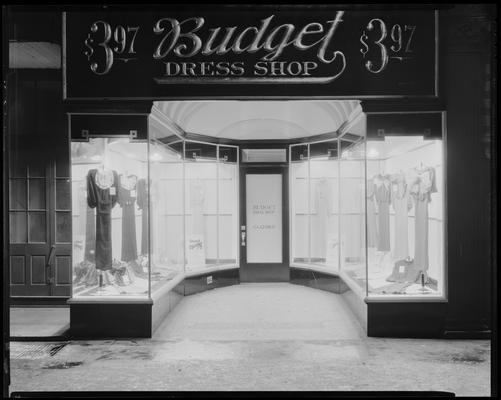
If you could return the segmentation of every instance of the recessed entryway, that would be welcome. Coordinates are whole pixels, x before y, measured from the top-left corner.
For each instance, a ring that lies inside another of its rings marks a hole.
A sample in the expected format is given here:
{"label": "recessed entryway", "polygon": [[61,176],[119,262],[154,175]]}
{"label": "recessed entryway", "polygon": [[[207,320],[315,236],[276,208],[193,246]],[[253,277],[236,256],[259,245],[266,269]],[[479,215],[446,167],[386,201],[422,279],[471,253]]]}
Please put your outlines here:
{"label": "recessed entryway", "polygon": [[287,283],[247,283],[201,293],[183,298],[176,308],[171,312],[154,334],[153,339],[160,340],[264,340],[356,340],[366,336],[358,321],[341,296],[333,293]]}

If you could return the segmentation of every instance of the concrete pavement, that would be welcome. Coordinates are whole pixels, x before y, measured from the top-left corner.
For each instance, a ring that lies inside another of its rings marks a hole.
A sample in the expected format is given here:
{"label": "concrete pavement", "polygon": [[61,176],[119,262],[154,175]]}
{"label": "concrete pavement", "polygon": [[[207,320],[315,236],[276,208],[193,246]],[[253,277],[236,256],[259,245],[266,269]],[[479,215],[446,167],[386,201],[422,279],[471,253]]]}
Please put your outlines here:
{"label": "concrete pavement", "polygon": [[450,391],[462,396],[488,396],[490,392],[490,341],[384,339],[368,338],[339,295],[294,285],[278,284],[244,284],[210,291],[184,298],[150,340],[98,341],[78,341],[49,344],[48,348],[35,347],[43,343],[11,343],[11,391],[42,390],[154,390],[170,391],[187,390],[289,390],[293,391],[338,390],[385,390]]}

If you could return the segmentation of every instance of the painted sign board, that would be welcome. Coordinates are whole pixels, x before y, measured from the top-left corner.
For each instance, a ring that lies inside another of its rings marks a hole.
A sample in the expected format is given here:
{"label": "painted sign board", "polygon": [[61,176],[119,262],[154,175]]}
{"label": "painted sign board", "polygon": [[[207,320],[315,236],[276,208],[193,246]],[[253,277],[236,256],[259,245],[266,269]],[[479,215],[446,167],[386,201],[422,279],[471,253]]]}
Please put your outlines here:
{"label": "painted sign board", "polygon": [[437,69],[438,23],[437,12],[432,10],[346,10],[338,9],[318,10],[312,7],[305,10],[275,9],[218,9],[197,11],[196,7],[191,9],[140,12],[120,11],[92,12],[68,12],[63,14],[63,66],[65,99],[162,99],[185,98],[321,98],[437,97]]}

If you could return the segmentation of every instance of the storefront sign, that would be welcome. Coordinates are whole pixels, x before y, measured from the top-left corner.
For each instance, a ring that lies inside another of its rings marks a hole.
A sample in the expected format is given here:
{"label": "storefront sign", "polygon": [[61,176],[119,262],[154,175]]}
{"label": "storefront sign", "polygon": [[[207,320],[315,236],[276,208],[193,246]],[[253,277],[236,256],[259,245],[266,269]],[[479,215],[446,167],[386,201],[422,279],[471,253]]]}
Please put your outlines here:
{"label": "storefront sign", "polygon": [[64,56],[65,98],[123,98],[278,97],[360,97],[436,96],[437,21],[435,12],[414,10],[405,12],[392,10],[352,11],[335,10],[315,11],[311,9],[303,11],[238,11],[234,9],[208,12],[184,11],[138,12],[65,13],[63,23],[65,31]]}

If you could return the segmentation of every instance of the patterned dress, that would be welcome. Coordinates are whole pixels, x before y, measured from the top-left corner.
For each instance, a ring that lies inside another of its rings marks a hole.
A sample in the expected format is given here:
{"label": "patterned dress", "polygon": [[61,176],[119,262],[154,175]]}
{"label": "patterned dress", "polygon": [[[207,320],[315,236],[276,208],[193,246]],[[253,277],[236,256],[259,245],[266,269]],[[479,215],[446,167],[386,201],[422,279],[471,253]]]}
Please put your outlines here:
{"label": "patterned dress", "polygon": [[395,212],[395,229],[393,255],[398,260],[404,259],[409,256],[408,239],[408,212],[412,205],[412,201],[410,197],[405,175],[402,173],[393,176],[392,183],[392,205]]}
{"label": "patterned dress", "polygon": [[435,170],[431,166],[417,171],[417,176],[412,185],[410,191],[414,201],[415,213],[415,247],[414,262],[415,266],[424,272],[428,270],[429,264],[428,239],[428,205],[431,200],[431,193],[437,192],[435,177]]}
{"label": "patterned dress", "polygon": [[367,181],[367,190],[366,194],[367,200],[367,242],[368,240],[367,247],[377,247],[377,240],[378,236],[377,231],[376,215],[375,213],[376,209],[375,202],[375,188],[374,183],[372,179]]}
{"label": "patterned dress", "polygon": [[378,233],[377,250],[385,252],[390,251],[390,232],[389,211],[389,207],[391,200],[391,183],[388,177],[384,176],[378,180],[379,183],[375,185],[375,197],[378,208]]}
{"label": "patterned dress", "polygon": [[135,211],[135,205],[137,194],[136,189],[138,177],[134,175],[125,176],[120,174],[119,181],[120,183],[118,191],[119,190],[118,202],[122,208],[122,243],[121,260],[126,262],[138,259],[137,258],[136,220]]}

